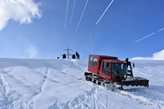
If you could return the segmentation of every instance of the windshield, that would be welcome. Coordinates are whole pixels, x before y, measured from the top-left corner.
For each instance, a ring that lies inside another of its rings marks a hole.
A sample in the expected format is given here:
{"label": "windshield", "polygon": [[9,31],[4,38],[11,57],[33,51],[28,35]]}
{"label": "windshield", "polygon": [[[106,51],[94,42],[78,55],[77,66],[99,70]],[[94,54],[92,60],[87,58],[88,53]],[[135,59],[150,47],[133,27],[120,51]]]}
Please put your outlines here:
{"label": "windshield", "polygon": [[112,64],[112,72],[116,74],[120,73],[119,74],[121,73],[122,74],[126,73],[127,67],[127,65],[125,64]]}

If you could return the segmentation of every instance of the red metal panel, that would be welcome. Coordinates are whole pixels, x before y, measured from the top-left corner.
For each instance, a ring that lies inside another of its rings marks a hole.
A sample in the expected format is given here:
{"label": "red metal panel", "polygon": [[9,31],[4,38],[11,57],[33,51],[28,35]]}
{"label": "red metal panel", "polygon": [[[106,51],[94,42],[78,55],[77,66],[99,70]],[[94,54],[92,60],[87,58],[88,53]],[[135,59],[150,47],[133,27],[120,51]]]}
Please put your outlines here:
{"label": "red metal panel", "polygon": [[[89,65],[91,63],[88,64],[88,70],[88,71],[97,75],[101,78],[105,80],[109,80],[114,81],[112,77],[112,73],[111,71],[110,75],[105,74],[103,71],[102,61],[103,62],[108,62],[112,64],[113,63],[125,63],[125,61],[121,61],[116,57],[111,56],[97,55],[90,55],[90,58],[93,57],[95,60],[96,58],[97,64],[92,66],[93,65]],[[90,63],[90,59],[89,60]],[[111,66],[110,68],[112,68]],[[111,70],[112,72],[112,69]]]}
{"label": "red metal panel", "polygon": [[[99,71],[98,71],[100,63],[99,64],[100,58],[98,56],[94,56],[94,58],[96,58],[98,62],[97,61],[97,65],[93,66],[90,66],[88,62],[88,71],[93,73],[98,74]],[[90,55],[90,57],[91,57],[91,56]]]}
{"label": "red metal panel", "polygon": [[[103,63],[101,63],[101,68],[100,68],[98,76],[103,79],[106,80],[112,80],[112,73],[111,71],[110,75],[105,74],[103,71]],[[111,66],[110,67],[111,69]]]}

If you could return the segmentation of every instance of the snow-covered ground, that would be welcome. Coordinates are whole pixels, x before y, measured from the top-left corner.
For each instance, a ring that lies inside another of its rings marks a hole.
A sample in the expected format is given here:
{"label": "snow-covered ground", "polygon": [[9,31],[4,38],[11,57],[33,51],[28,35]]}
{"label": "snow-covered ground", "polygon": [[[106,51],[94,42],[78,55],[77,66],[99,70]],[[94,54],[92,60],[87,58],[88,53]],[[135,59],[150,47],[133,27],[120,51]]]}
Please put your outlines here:
{"label": "snow-covered ground", "polygon": [[51,60],[46,60],[8,59],[0,59],[0,109],[164,109],[164,61],[136,61],[136,68],[134,69],[137,76],[142,76],[148,78],[150,81],[150,88],[131,88],[124,91],[120,91],[114,92],[103,87],[95,85],[84,80],[83,72],[86,70],[86,64],[78,61]]}

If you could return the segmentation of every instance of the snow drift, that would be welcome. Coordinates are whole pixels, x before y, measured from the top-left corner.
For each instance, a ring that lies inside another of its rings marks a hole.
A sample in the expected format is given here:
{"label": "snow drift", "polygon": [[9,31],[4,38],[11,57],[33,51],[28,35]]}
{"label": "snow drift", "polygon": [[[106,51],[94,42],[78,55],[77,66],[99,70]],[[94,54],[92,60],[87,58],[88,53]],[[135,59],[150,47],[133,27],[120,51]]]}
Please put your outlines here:
{"label": "snow drift", "polygon": [[164,109],[164,79],[163,81],[164,73],[164,61],[136,61],[135,74],[139,76],[143,76],[150,79],[150,88],[132,88],[117,92],[113,92],[104,88],[85,81],[84,78],[83,73],[86,69],[86,64],[79,61],[57,60],[32,60],[8,59],[0,59],[0,109],[114,109],[112,108],[119,109]]}

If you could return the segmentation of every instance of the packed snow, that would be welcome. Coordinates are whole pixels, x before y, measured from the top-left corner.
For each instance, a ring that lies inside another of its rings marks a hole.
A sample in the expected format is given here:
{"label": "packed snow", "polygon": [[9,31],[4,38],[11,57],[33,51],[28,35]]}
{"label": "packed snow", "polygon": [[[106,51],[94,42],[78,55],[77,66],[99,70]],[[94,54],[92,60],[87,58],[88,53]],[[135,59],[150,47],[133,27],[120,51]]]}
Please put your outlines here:
{"label": "packed snow", "polygon": [[30,59],[0,59],[0,109],[114,109],[164,109],[164,61],[135,61],[136,65],[134,71],[135,75],[144,77],[150,80],[150,88],[128,88],[122,91],[112,91],[101,86],[98,86],[84,80],[83,74],[87,68],[87,64],[80,61],[62,60],[48,60]]}

